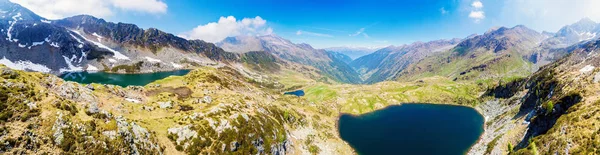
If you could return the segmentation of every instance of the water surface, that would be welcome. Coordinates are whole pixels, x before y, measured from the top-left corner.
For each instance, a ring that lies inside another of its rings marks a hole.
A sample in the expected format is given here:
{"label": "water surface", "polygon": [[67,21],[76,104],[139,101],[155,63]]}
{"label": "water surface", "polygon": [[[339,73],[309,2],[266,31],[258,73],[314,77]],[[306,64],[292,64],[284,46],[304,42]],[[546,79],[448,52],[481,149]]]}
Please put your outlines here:
{"label": "water surface", "polygon": [[65,73],[59,77],[68,81],[72,81],[85,84],[94,83],[107,84],[118,85],[124,87],[132,85],[135,86],[143,86],[154,81],[162,79],[171,76],[180,76],[185,75],[191,71],[189,70],[176,70],[178,71],[158,72],[152,73],[130,74],[123,74],[100,72],[81,72]]}
{"label": "water surface", "polygon": [[399,106],[391,106],[381,110],[358,116],[344,114],[340,116],[339,122],[338,126],[341,138],[347,142],[361,155],[411,154],[420,155],[456,155],[465,154],[468,150],[479,138],[483,131],[484,118],[475,110],[469,107],[445,105],[425,104],[404,104]]}
{"label": "water surface", "polygon": [[285,92],[284,95],[294,95],[300,97],[304,96],[305,94],[306,93],[302,90],[295,90],[297,91]]}

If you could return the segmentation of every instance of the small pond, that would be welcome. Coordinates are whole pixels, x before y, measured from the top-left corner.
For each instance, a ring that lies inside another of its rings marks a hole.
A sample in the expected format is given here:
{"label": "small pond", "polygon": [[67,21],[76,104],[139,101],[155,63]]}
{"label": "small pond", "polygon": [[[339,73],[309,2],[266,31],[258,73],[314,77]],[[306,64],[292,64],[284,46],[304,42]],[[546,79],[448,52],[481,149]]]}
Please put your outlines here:
{"label": "small pond", "polygon": [[292,95],[296,96],[301,97],[305,95],[305,92],[302,90],[295,90],[297,91],[285,92],[284,95]]}

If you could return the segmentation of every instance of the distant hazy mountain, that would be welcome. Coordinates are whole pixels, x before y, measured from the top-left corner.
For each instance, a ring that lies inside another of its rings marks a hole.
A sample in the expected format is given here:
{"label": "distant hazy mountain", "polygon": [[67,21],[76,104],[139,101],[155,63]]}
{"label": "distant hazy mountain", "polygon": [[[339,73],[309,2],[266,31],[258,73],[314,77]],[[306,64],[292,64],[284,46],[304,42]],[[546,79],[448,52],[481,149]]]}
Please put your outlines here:
{"label": "distant hazy mountain", "polygon": [[365,79],[365,83],[374,83],[390,79],[407,67],[409,65],[435,53],[446,51],[459,43],[460,39],[453,39],[449,40],[439,40],[427,42],[416,42],[409,45],[397,46],[390,46],[379,50],[375,52],[357,59],[351,62],[350,65],[361,74],[361,78]]}
{"label": "distant hazy mountain", "polygon": [[573,24],[569,25],[568,25],[560,29],[555,35],[555,37],[562,40],[564,44],[568,44],[567,45],[582,41],[594,39],[600,37],[600,25],[597,23],[588,18],[584,18]]}
{"label": "distant hazy mountain", "polygon": [[263,36],[243,36],[229,37],[216,44],[227,51],[238,53],[243,53],[251,51],[266,51],[282,59],[310,66],[317,68],[327,75],[338,81],[350,83],[360,83],[361,81],[357,74],[345,61],[343,57],[338,55],[329,53],[324,50],[315,49],[307,44],[295,44],[288,40],[275,35],[267,35]]}
{"label": "distant hazy mountain", "polygon": [[543,42],[542,45],[543,46],[551,48],[566,47],[579,42],[589,40],[595,39],[600,37],[600,24],[593,21],[588,18],[583,18],[577,22],[563,27],[557,32],[555,33]]}
{"label": "distant hazy mountain", "polygon": [[535,50],[532,56],[531,55],[531,60],[536,63],[536,67],[539,67],[545,65],[561,58],[568,54],[570,50],[564,50],[569,46],[577,44],[582,44],[588,41],[600,38],[600,24],[593,21],[588,18],[583,18],[577,22],[563,27],[556,33],[543,33],[549,37],[542,42]]}
{"label": "distant hazy mountain", "polygon": [[329,48],[324,48],[324,50],[332,52],[335,52],[343,54],[348,56],[353,60],[354,60],[365,55],[367,55],[381,49],[380,47],[331,47]]}
{"label": "distant hazy mountain", "polygon": [[353,59],[346,55],[342,53],[337,52],[327,51],[327,53],[331,56],[329,57],[333,57],[337,59],[338,59],[347,64],[350,64],[353,60]]}

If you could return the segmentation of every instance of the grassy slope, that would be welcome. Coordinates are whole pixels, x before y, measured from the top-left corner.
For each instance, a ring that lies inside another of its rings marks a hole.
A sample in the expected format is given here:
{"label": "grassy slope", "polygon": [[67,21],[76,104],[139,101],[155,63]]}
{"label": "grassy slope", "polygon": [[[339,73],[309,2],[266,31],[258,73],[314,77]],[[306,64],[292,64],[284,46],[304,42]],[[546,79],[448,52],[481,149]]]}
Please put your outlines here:
{"label": "grassy slope", "polygon": [[[500,55],[489,51],[476,51],[473,56],[457,56],[451,51],[447,52],[441,53],[439,55],[428,57],[415,64],[413,64],[406,70],[400,74],[397,78],[400,81],[412,81],[423,78],[437,76],[443,76],[452,79],[467,81],[475,81],[478,83],[482,83],[489,84],[499,80],[507,81],[513,78],[521,77],[525,77],[531,74],[531,63],[521,58],[517,52],[507,52],[509,53]],[[481,65],[488,65],[483,69],[472,69]]]}
{"label": "grassy slope", "polygon": [[[160,80],[143,87],[131,87],[125,88],[93,84],[95,90],[91,91],[79,84],[63,81],[52,75],[16,71],[18,76],[9,82],[24,82],[34,88],[23,90],[25,93],[31,91],[42,97],[35,99],[24,99],[36,102],[40,112],[32,111],[31,119],[21,119],[22,115],[12,115],[0,124],[2,136],[0,142],[8,142],[7,147],[0,147],[4,151],[18,153],[35,151],[56,154],[60,152],[82,153],[88,151],[104,154],[116,151],[129,152],[133,150],[120,135],[112,141],[103,132],[117,130],[115,116],[122,116],[128,123],[135,123],[150,132],[151,143],[161,146],[158,150],[145,149],[136,141],[139,150],[151,155],[161,151],[177,154],[187,153],[192,154],[255,154],[260,152],[260,148],[264,148],[263,153],[272,153],[272,147],[286,147],[298,154],[311,153],[338,154],[352,154],[350,147],[337,136],[334,124],[338,118],[332,116],[337,113],[322,104],[314,105],[305,99],[281,95],[278,91],[262,87],[258,84],[248,80],[243,76],[231,69],[200,68],[185,76],[174,76]],[[78,94],[87,94],[90,100],[97,102],[100,110],[108,112],[110,116],[85,113],[90,102],[82,100],[82,95],[71,98],[64,98],[55,93],[64,86],[73,89]],[[72,147],[52,143],[52,135],[57,131],[52,129],[59,117],[59,113],[66,114],[62,117],[70,127],[62,130],[66,134],[63,142],[76,142],[64,144]],[[197,132],[198,137],[185,139],[177,144],[178,135],[167,132],[169,128],[185,127],[190,126],[190,130]],[[30,132],[49,139],[36,139],[26,144],[21,141],[25,132]],[[94,141],[81,139],[90,136],[109,145],[107,150],[98,145],[93,145],[86,143]],[[26,105],[19,105],[13,112],[29,111]],[[90,132],[80,133],[70,132],[76,126]],[[160,102],[171,102],[172,108],[160,108]],[[210,96],[213,100],[208,103],[202,102],[205,96]],[[239,145],[236,151],[231,151],[234,141]],[[9,100],[22,100],[17,96],[8,96]],[[141,102],[135,103],[125,99],[132,98]],[[255,141],[260,139],[262,143],[259,147]],[[30,125],[40,126],[29,130]],[[28,148],[30,144],[38,147]],[[57,109],[55,102],[60,103]],[[43,82],[49,80],[54,82]],[[109,148],[120,148],[115,150]]]}
{"label": "grassy slope", "polygon": [[302,86],[298,89],[304,89],[306,93],[305,98],[313,104],[318,104],[329,105],[338,112],[356,114],[360,114],[380,109],[388,105],[394,105],[402,103],[420,102],[423,103],[459,104],[472,106],[476,104],[479,92],[484,91],[482,87],[470,82],[456,82],[443,77],[430,77],[419,81],[411,82],[404,82],[388,81],[370,85],[336,84],[330,84],[303,79],[301,80],[288,80],[300,77],[296,74],[282,74],[281,83],[287,85]]}

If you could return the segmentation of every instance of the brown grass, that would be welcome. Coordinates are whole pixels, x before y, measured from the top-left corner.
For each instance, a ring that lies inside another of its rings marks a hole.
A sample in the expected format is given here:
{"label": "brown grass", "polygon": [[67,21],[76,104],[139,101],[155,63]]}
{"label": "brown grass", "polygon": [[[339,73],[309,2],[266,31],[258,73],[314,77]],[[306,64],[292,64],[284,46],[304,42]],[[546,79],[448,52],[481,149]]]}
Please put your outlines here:
{"label": "brown grass", "polygon": [[178,99],[185,99],[190,97],[193,92],[192,92],[190,88],[183,86],[185,87],[172,88],[174,87],[163,87],[147,91],[146,93],[145,91],[146,96],[153,96],[166,92],[176,94],[178,97]]}

